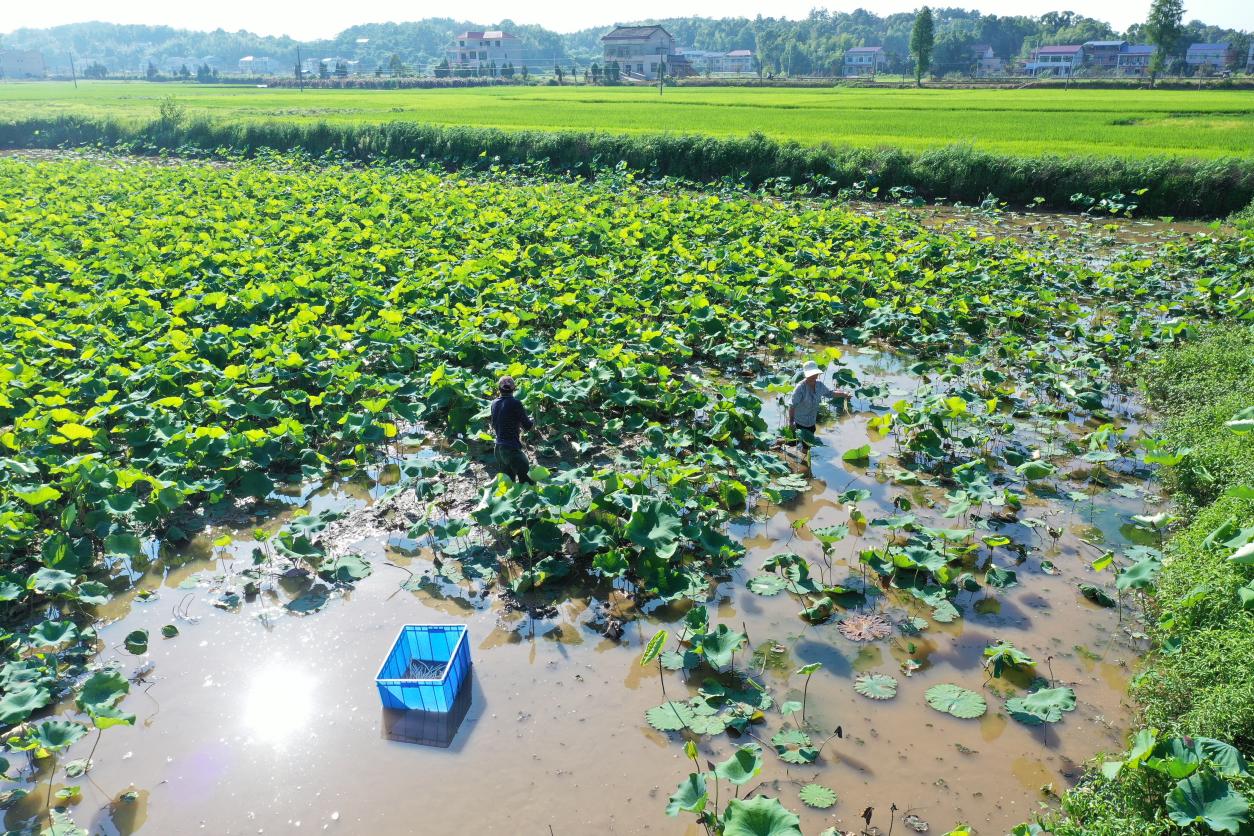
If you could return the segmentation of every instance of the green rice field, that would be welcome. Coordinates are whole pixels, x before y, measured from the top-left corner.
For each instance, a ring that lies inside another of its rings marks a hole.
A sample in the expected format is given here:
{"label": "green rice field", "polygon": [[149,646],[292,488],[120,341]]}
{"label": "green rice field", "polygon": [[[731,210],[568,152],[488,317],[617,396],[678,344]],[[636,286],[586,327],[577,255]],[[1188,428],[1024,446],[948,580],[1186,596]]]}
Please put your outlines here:
{"label": "green rice field", "polygon": [[1245,91],[1083,90],[1017,90],[670,88],[660,95],[655,88],[532,87],[450,90],[313,90],[124,82],[42,82],[0,84],[0,119],[75,114],[141,120],[154,118],[161,99],[174,95],[192,116],[239,119],[374,123],[402,120],[434,124],[522,129],[700,133],[727,137],[759,132],[777,139],[867,147],[892,146],[917,150],[956,144],[1018,155],[1107,153],[1124,156],[1168,155],[1207,158],[1254,155],[1254,96]]}

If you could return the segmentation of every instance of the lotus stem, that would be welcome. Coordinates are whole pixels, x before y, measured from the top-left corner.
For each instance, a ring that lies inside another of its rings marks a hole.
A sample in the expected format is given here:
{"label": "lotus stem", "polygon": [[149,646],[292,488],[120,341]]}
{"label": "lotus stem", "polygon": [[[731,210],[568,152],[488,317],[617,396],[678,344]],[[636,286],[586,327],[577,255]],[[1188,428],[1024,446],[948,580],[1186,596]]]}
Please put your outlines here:
{"label": "lotus stem", "polygon": [[50,829],[52,825],[51,812],[51,807],[52,789],[58,765],[58,760],[55,754],[53,754],[53,761],[52,768],[49,774],[48,783],[48,789],[45,807],[45,815],[48,817]]}
{"label": "lotus stem", "polygon": [[806,675],[806,680],[803,686],[803,696],[801,717],[803,725],[805,723],[806,705],[808,694],[808,684],[812,676],[812,672]]}

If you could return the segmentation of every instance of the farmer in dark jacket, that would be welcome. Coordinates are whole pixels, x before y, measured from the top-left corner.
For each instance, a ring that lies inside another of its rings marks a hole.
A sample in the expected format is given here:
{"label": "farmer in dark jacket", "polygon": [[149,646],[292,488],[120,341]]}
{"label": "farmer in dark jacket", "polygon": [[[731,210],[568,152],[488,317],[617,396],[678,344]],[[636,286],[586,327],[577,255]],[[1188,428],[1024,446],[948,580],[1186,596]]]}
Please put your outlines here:
{"label": "farmer in dark jacket", "polygon": [[514,396],[516,385],[512,376],[503,376],[498,383],[498,397],[491,403],[491,426],[495,439],[495,455],[500,470],[516,482],[526,484],[534,482],[529,475],[530,463],[522,448],[520,433],[521,428],[531,430],[534,425],[521,401]]}

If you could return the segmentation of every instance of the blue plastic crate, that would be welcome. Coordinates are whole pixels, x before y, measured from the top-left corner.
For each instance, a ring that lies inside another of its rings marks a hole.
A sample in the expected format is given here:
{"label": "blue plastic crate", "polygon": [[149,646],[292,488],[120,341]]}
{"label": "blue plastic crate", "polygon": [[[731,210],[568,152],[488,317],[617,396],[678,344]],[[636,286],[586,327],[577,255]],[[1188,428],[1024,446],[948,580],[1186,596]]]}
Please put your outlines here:
{"label": "blue plastic crate", "polygon": [[379,693],[384,708],[445,712],[452,710],[459,693],[467,682],[471,663],[467,631],[465,625],[405,625],[401,629],[376,678]]}

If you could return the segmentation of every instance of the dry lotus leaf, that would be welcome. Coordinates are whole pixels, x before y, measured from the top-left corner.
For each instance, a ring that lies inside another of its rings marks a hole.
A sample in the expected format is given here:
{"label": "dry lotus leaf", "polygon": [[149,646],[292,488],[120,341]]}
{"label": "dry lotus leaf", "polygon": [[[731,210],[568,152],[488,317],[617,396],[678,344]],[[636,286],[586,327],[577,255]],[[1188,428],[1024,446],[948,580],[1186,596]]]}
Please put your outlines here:
{"label": "dry lotus leaf", "polygon": [[878,614],[870,615],[859,614],[850,616],[838,623],[838,631],[846,638],[854,642],[871,641],[889,636],[892,632],[892,626],[887,620]]}

